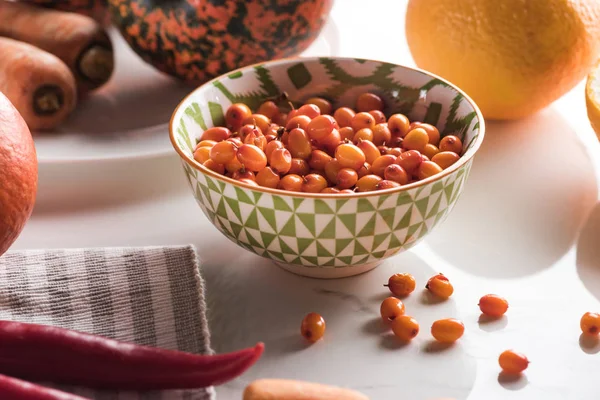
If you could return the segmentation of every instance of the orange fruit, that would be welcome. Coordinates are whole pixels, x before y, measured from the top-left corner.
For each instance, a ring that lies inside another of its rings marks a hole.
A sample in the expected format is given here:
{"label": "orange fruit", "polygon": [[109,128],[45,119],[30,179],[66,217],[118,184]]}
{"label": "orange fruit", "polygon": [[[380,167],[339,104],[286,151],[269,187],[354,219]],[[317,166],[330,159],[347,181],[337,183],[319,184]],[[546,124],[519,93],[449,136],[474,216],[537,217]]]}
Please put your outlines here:
{"label": "orange fruit", "polygon": [[600,65],[599,63],[589,75],[588,74],[586,85],[586,102],[588,118],[599,139],[600,139]]}
{"label": "orange fruit", "polygon": [[32,213],[37,192],[38,165],[34,143],[28,127],[24,120],[6,96],[0,93],[0,170],[2,176],[0,180],[0,256],[6,251],[18,237]]}
{"label": "orange fruit", "polygon": [[544,108],[570,90],[584,78],[598,58],[600,50],[600,1],[596,0],[478,0],[409,0],[406,17],[406,37],[413,58],[418,66],[451,81],[462,89],[477,103],[485,117],[491,119],[516,119],[530,115]]}

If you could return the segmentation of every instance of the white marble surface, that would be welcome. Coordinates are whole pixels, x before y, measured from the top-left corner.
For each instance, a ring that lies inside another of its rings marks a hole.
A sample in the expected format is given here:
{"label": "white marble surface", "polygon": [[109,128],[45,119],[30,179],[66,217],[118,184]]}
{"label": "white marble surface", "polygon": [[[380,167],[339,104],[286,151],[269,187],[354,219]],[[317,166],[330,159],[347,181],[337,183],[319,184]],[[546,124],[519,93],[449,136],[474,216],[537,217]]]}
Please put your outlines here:
{"label": "white marble surface", "polygon": [[[117,161],[71,165],[44,165],[40,172],[40,191],[34,215],[13,248],[195,244],[204,260],[204,274],[208,288],[209,315],[213,347],[218,351],[229,351],[264,341],[267,351],[257,365],[239,379],[216,389],[220,400],[240,399],[244,384],[257,377],[281,377],[303,379],[357,388],[376,400],[406,399],[419,400],[448,397],[460,400],[501,399],[598,400],[597,372],[600,365],[600,344],[580,342],[579,319],[585,311],[600,311],[600,146],[586,120],[582,85],[547,109],[529,119],[508,123],[488,123],[487,137],[475,163],[463,195],[445,223],[413,250],[395,257],[368,274],[342,280],[324,281],[294,276],[230,243],[208,222],[194,202],[176,156],[129,161]],[[343,54],[412,64],[402,33],[405,1],[339,1],[334,11],[341,33]],[[408,312],[421,321],[421,335],[409,345],[400,346],[378,322],[379,303],[387,294],[382,285],[394,272],[411,272],[417,277],[419,288],[406,302]],[[467,331],[458,344],[446,349],[430,347],[430,322],[447,316],[463,319]],[[509,347],[526,353],[532,364],[520,380],[507,382],[498,375],[497,355]],[[455,294],[448,302],[429,305],[420,292],[427,278],[437,272],[443,272],[454,282]],[[490,324],[479,321],[478,297],[491,291],[506,296],[511,306],[506,317]],[[305,346],[299,336],[300,320],[309,310],[321,313],[327,321],[326,338],[313,346]],[[346,11],[355,6],[363,9],[351,16]]]}

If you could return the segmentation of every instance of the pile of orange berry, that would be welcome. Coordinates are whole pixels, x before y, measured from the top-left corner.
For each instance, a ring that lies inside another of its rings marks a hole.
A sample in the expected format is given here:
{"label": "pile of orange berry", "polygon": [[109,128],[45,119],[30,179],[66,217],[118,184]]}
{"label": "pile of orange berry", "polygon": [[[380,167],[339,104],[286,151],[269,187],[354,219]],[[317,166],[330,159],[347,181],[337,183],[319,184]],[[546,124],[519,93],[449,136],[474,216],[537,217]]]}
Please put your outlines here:
{"label": "pile of orange berry", "polygon": [[244,103],[233,103],[225,113],[225,126],[212,127],[203,132],[193,154],[195,160],[210,170],[251,185],[296,192],[321,193],[343,193],[364,192],[394,188],[428,178],[443,171],[459,160],[463,151],[463,144],[458,136],[448,135],[442,138],[436,126],[417,121],[409,121],[408,116],[398,113],[385,117],[383,100],[374,93],[362,93],[356,100],[355,109],[341,106],[334,111],[331,102],[321,97],[312,97],[297,109],[277,103],[291,104],[285,94],[274,100],[267,100],[254,112]]}

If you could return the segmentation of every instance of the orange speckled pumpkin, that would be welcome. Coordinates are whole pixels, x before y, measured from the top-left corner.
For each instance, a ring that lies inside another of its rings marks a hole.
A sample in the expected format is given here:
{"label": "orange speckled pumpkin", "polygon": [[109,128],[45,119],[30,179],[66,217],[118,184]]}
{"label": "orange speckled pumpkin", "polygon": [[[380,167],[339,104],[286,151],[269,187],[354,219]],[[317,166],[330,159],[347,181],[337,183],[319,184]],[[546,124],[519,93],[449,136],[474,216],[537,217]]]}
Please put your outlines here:
{"label": "orange speckled pumpkin", "polygon": [[191,84],[199,84],[234,69],[254,63],[296,55],[305,50],[317,37],[323,28],[333,4],[332,0],[122,0],[108,0],[109,8],[113,23],[120,31],[134,51],[157,69]]}
{"label": "orange speckled pumpkin", "polygon": [[110,22],[110,16],[107,7],[106,0],[20,0],[20,1],[39,5],[63,11],[79,13],[91,17],[101,24],[107,26]]}

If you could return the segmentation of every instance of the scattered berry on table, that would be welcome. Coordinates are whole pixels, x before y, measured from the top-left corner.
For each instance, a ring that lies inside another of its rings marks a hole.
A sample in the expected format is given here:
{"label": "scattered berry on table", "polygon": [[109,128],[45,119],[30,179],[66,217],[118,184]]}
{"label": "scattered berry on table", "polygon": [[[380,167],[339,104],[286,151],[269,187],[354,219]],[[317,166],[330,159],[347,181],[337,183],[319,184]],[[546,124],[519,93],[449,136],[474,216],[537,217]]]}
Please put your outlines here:
{"label": "scattered berry on table", "polygon": [[415,318],[407,315],[401,315],[393,320],[391,323],[392,330],[395,336],[401,340],[407,342],[411,340],[417,336],[419,332],[419,325]]}
{"label": "scattered berry on table", "polygon": [[452,343],[456,341],[462,337],[465,329],[464,325],[461,321],[452,318],[436,320],[432,325],[431,329],[431,333],[435,340],[439,342],[446,343]]}
{"label": "scattered berry on table", "polygon": [[407,273],[400,273],[392,275],[388,280],[388,283],[384,286],[388,287],[388,288],[393,295],[400,297],[406,297],[415,290],[416,286],[416,280],[411,274]]}
{"label": "scattered berry on table", "polygon": [[580,323],[580,327],[583,333],[586,335],[594,336],[600,334],[600,313],[586,312],[581,318]]}
{"label": "scattered berry on table", "polygon": [[395,297],[389,297],[384,299],[380,307],[380,312],[381,316],[384,321],[392,321],[405,313],[405,307],[402,301]]}
{"label": "scattered berry on table", "polygon": [[529,366],[529,361],[526,356],[513,350],[506,350],[500,354],[499,359],[499,364],[503,372],[510,374],[518,374],[524,371]]}
{"label": "scattered berry on table", "polygon": [[311,342],[316,342],[324,336],[326,325],[325,321],[323,317],[317,313],[313,312],[307,314],[302,321],[301,328],[301,333],[303,337],[307,340]]}
{"label": "scattered berry on table", "polygon": [[434,295],[440,298],[445,299],[449,298],[453,294],[454,290],[452,285],[446,276],[440,273],[430,278],[427,283],[425,288],[431,292]]}
{"label": "scattered berry on table", "polygon": [[488,294],[481,297],[478,304],[480,309],[482,313],[488,316],[498,318],[505,314],[508,309],[509,305],[507,300],[500,296],[493,294]]}

